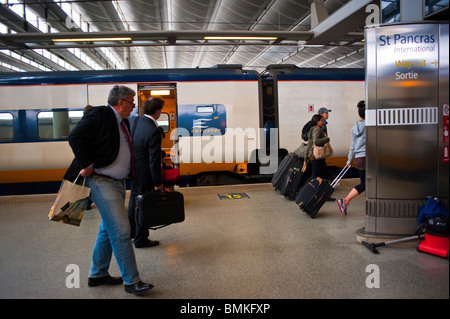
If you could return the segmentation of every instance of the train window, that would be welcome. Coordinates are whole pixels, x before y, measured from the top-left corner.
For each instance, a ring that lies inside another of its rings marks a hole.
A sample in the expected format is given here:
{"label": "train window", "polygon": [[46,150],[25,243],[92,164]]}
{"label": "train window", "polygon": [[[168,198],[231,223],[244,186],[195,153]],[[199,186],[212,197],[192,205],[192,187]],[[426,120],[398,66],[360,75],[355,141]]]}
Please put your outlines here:
{"label": "train window", "polygon": [[45,111],[38,113],[38,135],[40,139],[66,139],[70,131],[79,121],[83,115],[83,111],[77,111],[60,110],[56,111]]}
{"label": "train window", "polygon": [[158,120],[157,121],[159,126],[162,127],[165,133],[169,132],[170,128],[169,121],[169,114],[167,113],[161,113],[161,114]]}
{"label": "train window", "polygon": [[10,113],[0,113],[0,142],[4,142],[12,140],[14,138],[13,119],[13,115]]}
{"label": "train window", "polygon": [[197,106],[197,113],[213,113],[214,111],[214,107],[212,106]]}

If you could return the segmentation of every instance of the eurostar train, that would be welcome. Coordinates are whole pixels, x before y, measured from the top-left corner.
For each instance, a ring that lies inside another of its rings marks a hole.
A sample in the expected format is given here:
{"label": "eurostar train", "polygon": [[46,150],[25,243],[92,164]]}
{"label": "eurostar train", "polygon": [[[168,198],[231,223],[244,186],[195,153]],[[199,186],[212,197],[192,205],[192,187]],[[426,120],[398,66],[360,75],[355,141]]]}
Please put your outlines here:
{"label": "eurostar train", "polygon": [[350,131],[352,125],[358,120],[356,104],[365,98],[365,75],[363,69],[304,69],[289,65],[270,66],[261,74],[253,70],[245,70],[239,65],[223,65],[211,68],[144,70],[112,70],[104,71],[0,73],[0,195],[15,194],[56,192],[66,170],[74,156],[67,142],[68,134],[81,118],[85,106],[105,105],[110,90],[116,83],[132,87],[136,93],[136,106],[131,116],[142,115],[141,107],[144,101],[153,96],[158,96],[166,100],[159,122],[165,133],[162,145],[165,166],[178,168],[181,176],[180,185],[186,186],[252,182],[267,179],[275,172],[280,158],[298,148],[302,142],[301,131],[304,125],[321,106],[331,109],[327,127],[335,155],[327,160],[327,165],[340,168],[345,165],[351,140]]}

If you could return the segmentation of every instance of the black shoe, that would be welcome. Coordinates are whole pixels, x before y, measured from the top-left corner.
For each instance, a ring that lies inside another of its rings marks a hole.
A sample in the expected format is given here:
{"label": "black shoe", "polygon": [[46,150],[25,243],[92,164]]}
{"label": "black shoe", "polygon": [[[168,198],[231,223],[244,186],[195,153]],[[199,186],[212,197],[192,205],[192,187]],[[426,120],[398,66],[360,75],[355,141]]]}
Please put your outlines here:
{"label": "black shoe", "polygon": [[336,201],[336,198],[334,198],[330,197],[327,201]]}
{"label": "black shoe", "polygon": [[89,210],[93,207],[92,206],[93,201],[88,198],[88,199],[85,206],[85,210]]}
{"label": "black shoe", "polygon": [[94,278],[96,277],[89,277],[88,280],[88,285],[89,287],[93,287],[103,285],[118,285],[123,283],[123,281],[121,277],[112,277],[109,275],[107,275],[103,277]]}
{"label": "black shoe", "polygon": [[137,282],[137,283],[129,285],[124,285],[124,288],[126,292],[131,293],[135,295],[142,295],[149,291],[149,290],[153,288],[153,285],[151,284],[147,284],[141,281]]}
{"label": "black shoe", "polygon": [[135,241],[135,248],[140,248],[153,247],[159,245],[159,241],[155,241],[147,240],[142,242],[136,243]]}

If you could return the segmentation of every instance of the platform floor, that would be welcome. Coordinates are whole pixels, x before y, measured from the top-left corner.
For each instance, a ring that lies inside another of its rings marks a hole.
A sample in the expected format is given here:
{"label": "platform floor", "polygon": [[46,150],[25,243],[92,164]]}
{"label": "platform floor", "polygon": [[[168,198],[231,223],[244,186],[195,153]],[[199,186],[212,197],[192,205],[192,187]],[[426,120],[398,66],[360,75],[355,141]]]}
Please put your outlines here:
{"label": "platform floor", "polygon": [[[151,283],[155,286],[145,298],[156,299],[254,299],[328,299],[393,298],[398,299],[449,298],[449,263],[447,259],[415,251],[416,242],[379,248],[380,254],[375,255],[357,241],[356,231],[365,225],[365,200],[363,195],[356,198],[349,207],[347,217],[341,214],[335,202],[327,202],[314,220],[300,210],[296,205],[273,190],[271,184],[254,184],[250,185],[224,186],[179,189],[185,196],[186,221],[150,233],[151,239],[160,241],[160,246],[135,250],[138,266],[142,280]],[[80,228],[49,221],[47,215],[55,195],[0,196],[0,298],[139,298],[124,292],[123,286],[91,288],[87,286],[87,278],[93,249],[100,221],[100,217],[96,208],[86,211]],[[65,268],[73,263],[80,269],[80,288],[66,288],[66,280],[73,272]],[[357,181],[351,179],[342,181],[332,197],[343,198]],[[365,282],[376,283],[371,279],[375,274],[368,265],[376,265],[379,270],[379,288],[368,288]],[[251,198],[219,200],[218,194],[245,193]],[[120,275],[113,257],[110,272],[114,277]]]}

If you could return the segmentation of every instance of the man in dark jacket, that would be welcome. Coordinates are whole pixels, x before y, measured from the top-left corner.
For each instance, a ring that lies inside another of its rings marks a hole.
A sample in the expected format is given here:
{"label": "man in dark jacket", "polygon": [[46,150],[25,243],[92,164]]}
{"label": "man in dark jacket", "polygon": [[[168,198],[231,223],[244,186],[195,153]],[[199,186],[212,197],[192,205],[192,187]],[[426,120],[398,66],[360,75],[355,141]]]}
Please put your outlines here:
{"label": "man in dark jacket", "polygon": [[[108,97],[108,106],[91,107],[68,136],[69,143],[74,153],[75,157],[66,174],[65,178],[71,180],[80,173],[86,180],[86,185],[91,188],[91,197],[98,209],[102,218],[92,258],[91,267],[89,273],[88,286],[111,285],[124,284],[125,291],[138,295],[143,294],[154,286],[144,283],[140,280],[130,236],[130,225],[128,220],[124,203],[125,199],[125,179],[133,174],[133,154],[127,119],[135,106],[134,101],[135,92],[126,86],[116,85],[111,90]],[[108,271],[113,251],[122,277],[111,277]]]}
{"label": "man in dark jacket", "polygon": [[163,190],[161,166],[161,131],[158,126],[157,120],[159,119],[164,102],[163,100],[157,97],[153,97],[144,102],[143,107],[144,116],[132,119],[133,147],[135,159],[135,169],[136,173],[131,184],[131,192],[128,211],[128,215],[131,227],[131,237],[134,238],[134,244],[136,248],[150,247],[158,245],[159,241],[152,241],[148,238],[149,234],[149,229],[140,227],[136,222],[135,209],[135,199],[137,195],[146,193],[155,190]]}

